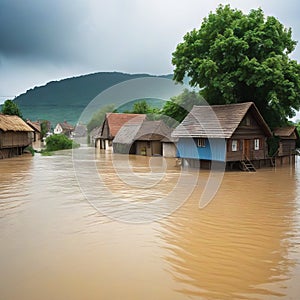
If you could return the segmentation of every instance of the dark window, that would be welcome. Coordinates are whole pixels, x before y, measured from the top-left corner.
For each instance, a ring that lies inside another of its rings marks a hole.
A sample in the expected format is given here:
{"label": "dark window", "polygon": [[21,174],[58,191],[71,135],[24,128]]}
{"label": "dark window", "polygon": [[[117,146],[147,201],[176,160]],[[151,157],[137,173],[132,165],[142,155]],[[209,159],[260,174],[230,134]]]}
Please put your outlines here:
{"label": "dark window", "polygon": [[204,138],[199,138],[197,143],[198,147],[202,147],[202,148],[206,147],[206,142]]}
{"label": "dark window", "polygon": [[250,126],[251,124],[251,120],[249,116],[246,116],[241,123],[243,126]]}

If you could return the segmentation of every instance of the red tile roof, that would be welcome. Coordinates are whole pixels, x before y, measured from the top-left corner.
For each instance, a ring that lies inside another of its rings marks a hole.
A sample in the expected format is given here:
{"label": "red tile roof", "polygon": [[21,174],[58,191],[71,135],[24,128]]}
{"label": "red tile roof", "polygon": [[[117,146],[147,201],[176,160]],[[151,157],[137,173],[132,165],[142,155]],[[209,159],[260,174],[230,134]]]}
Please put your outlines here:
{"label": "red tile roof", "polygon": [[104,122],[108,122],[107,123],[109,130],[109,134],[111,137],[115,137],[122,126],[126,124],[139,124],[143,122],[145,120],[146,116],[145,114],[135,114],[115,113],[106,113],[106,118]]}

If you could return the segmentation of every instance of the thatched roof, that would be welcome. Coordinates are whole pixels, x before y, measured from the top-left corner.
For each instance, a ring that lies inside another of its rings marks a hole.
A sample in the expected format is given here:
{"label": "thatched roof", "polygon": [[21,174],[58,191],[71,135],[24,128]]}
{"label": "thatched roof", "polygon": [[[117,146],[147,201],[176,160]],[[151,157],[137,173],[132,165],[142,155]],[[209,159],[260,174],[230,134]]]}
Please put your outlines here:
{"label": "thatched roof", "polygon": [[266,136],[271,136],[271,131],[253,102],[245,102],[236,104],[204,106],[194,106],[191,111],[186,117],[181,124],[176,127],[172,134],[173,137],[192,137],[215,138],[230,138],[233,134],[249,110],[263,130]]}
{"label": "thatched roof", "polygon": [[[120,129],[126,124],[140,124],[146,119],[146,115],[144,114],[136,114],[116,113],[107,113],[102,127],[102,132],[101,134],[103,138],[115,137]],[[108,135],[106,134],[108,133],[104,132],[104,127],[108,126],[109,131]]]}
{"label": "thatched roof", "polygon": [[10,131],[19,132],[17,131],[33,132],[34,130],[28,125],[19,117],[14,115],[6,115],[0,114],[0,130],[5,131],[3,132]]}
{"label": "thatched roof", "polygon": [[295,140],[299,138],[299,135],[297,130],[295,126],[286,126],[284,127],[275,128],[274,131],[274,135],[275,135],[281,138],[286,139],[295,139]]}
{"label": "thatched roof", "polygon": [[137,140],[144,141],[161,141],[165,139],[171,140],[171,129],[162,121],[145,121],[140,124],[126,124],[121,128],[116,136],[113,141],[114,144],[130,144]]}

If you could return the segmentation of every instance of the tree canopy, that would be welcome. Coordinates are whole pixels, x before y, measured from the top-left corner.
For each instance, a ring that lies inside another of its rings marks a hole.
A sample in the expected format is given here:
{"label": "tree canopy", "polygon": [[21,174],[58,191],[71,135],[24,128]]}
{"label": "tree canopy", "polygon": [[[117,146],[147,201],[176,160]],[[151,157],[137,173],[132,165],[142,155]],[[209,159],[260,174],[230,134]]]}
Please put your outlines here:
{"label": "tree canopy", "polygon": [[6,100],[3,105],[2,108],[2,113],[8,115],[16,115],[22,118],[22,114],[18,106],[14,101],[10,100]]}
{"label": "tree canopy", "polygon": [[300,110],[300,65],[288,55],[295,49],[296,43],[292,38],[292,29],[287,29],[273,16],[265,17],[261,9],[252,9],[248,15],[237,9],[231,9],[229,5],[224,6],[220,5],[215,13],[211,12],[202,22],[200,29],[195,29],[185,35],[182,43],[178,44],[171,61],[175,67],[174,74],[174,81],[183,82],[184,77],[189,76],[191,86],[198,86],[206,101],[210,104],[223,104],[253,101],[271,127],[277,126],[285,123],[288,117],[294,117],[294,110]]}
{"label": "tree canopy", "polygon": [[165,104],[160,113],[162,117],[161,117],[168,125],[172,127],[183,121],[183,120],[192,108],[195,105],[199,105],[203,104],[203,102],[202,98],[199,94],[199,93],[185,89],[180,95],[173,97],[168,101]]}
{"label": "tree canopy", "polygon": [[160,112],[158,108],[153,107],[145,100],[141,100],[134,103],[132,109],[127,111],[124,111],[124,113],[142,114],[146,114],[148,120],[155,120],[159,118],[160,118]]}

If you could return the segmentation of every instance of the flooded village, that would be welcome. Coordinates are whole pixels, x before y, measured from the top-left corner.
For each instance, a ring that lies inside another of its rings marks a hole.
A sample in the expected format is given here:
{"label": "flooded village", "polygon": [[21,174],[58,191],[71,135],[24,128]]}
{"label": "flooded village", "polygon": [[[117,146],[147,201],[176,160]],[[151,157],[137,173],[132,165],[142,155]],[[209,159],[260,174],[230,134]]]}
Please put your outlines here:
{"label": "flooded village", "polygon": [[[21,299],[24,294],[34,300],[47,293],[46,299],[82,299],[83,295],[91,299],[135,299],[253,299],[297,298],[299,291],[297,282],[300,278],[300,193],[298,159],[296,155],[296,141],[299,137],[294,126],[278,128],[272,133],[253,102],[221,106],[196,106],[176,128],[172,129],[162,121],[147,120],[146,114],[107,113],[101,126],[92,132],[89,146],[83,144],[78,149],[82,170],[74,169],[74,150],[57,151],[51,156],[23,154],[25,146],[42,144],[39,124],[12,116],[0,115],[1,143],[0,177],[1,225],[2,246],[1,265],[5,273],[1,286],[3,298]],[[172,213],[155,221],[138,224],[119,221],[115,216],[131,220],[133,212],[131,208],[125,210],[122,203],[114,205],[114,197],[131,202],[156,202],[153,214],[165,209],[166,202],[157,200],[167,198],[171,193],[173,201],[184,200]],[[199,209],[199,199],[209,179],[212,158],[224,163],[225,174],[214,198],[205,209]],[[86,130],[80,125],[80,130],[62,123],[55,125],[55,134],[73,136],[80,131],[86,141]],[[111,215],[101,210],[95,200],[90,200],[85,193],[85,183],[87,190],[94,190],[99,199],[112,207]],[[268,156],[267,139],[276,134],[278,138],[278,148],[273,156]],[[102,183],[93,180],[87,158],[95,164]],[[140,184],[141,177],[151,184],[146,187]],[[220,123],[211,122],[211,111]],[[176,190],[181,177],[185,185]],[[7,256],[13,256],[15,261],[3,260]]]}
{"label": "flooded village", "polygon": [[292,0],[283,3],[260,0],[256,3],[229,1],[225,4],[208,1],[90,1],[20,1],[2,0],[0,4],[0,208],[0,300],[268,300],[300,300],[300,58],[295,37],[299,37],[300,24],[298,4]]}

